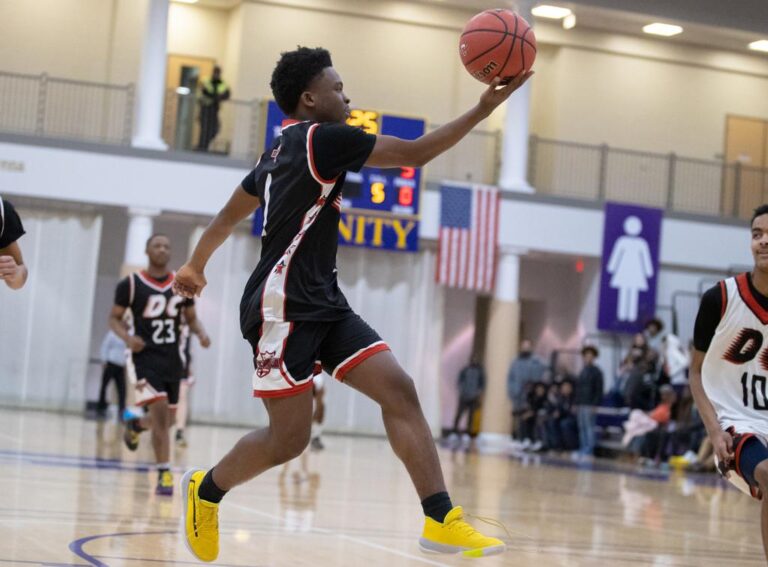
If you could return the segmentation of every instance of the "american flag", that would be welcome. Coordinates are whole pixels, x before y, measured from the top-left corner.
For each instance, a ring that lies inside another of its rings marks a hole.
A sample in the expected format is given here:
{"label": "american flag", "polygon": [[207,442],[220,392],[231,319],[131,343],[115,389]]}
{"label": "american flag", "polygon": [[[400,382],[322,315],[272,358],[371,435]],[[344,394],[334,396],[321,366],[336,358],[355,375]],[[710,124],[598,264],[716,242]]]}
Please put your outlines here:
{"label": "american flag", "polygon": [[441,186],[441,201],[439,246],[436,275],[436,281],[447,286],[485,292],[492,292],[494,283],[496,266],[496,252],[498,228],[499,194],[495,187],[481,186],[465,187]]}

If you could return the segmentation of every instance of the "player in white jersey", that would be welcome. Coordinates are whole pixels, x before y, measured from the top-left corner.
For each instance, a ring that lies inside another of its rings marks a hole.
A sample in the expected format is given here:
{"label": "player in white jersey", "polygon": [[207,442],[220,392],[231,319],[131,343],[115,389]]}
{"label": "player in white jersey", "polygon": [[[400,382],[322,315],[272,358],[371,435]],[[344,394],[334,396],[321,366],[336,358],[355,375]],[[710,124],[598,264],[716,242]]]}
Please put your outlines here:
{"label": "player in white jersey", "polygon": [[690,386],[714,449],[720,472],[734,484],[747,489],[751,495],[762,501],[761,523],[764,550],[768,559],[768,498],[762,498],[768,490],[768,399],[767,395],[768,369],[768,205],[763,205],[754,212],[751,224],[751,249],[754,260],[754,270],[722,281],[705,293],[701,301],[694,332],[694,352],[690,374]]}

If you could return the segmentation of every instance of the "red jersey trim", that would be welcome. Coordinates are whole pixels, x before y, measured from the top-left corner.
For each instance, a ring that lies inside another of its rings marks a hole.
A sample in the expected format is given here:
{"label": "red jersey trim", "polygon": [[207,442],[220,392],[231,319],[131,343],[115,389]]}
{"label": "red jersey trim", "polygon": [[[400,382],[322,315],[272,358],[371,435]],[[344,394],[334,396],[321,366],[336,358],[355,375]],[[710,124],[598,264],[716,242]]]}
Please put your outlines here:
{"label": "red jersey trim", "polygon": [[306,382],[295,387],[276,390],[253,390],[253,397],[264,398],[279,398],[291,396],[298,394],[311,387],[314,381],[310,377]]}
{"label": "red jersey trim", "polygon": [[764,325],[768,324],[768,312],[761,306],[753,295],[749,285],[747,273],[743,273],[735,277],[736,280],[738,291],[742,299],[747,306],[760,321]]}
{"label": "red jersey trim", "polygon": [[727,306],[727,293],[725,281],[720,281],[719,284],[721,292],[721,321],[725,315]]}
{"label": "red jersey trim", "polygon": [[377,353],[390,350],[390,347],[386,343],[378,342],[364,349],[351,359],[333,371],[332,376],[340,381],[343,381],[347,373],[349,372],[366,360]]}
{"label": "red jersey trim", "polygon": [[314,132],[320,124],[313,124],[309,129],[307,136],[307,154],[310,171],[315,180],[324,185],[331,185],[335,184],[337,178],[329,180],[324,179],[319,173],[315,165],[313,145],[312,141]]}
{"label": "red jersey trim", "polygon": [[165,291],[171,287],[173,283],[175,276],[174,272],[169,272],[169,277],[166,281],[162,282],[150,276],[147,272],[142,270],[137,274],[140,279],[146,284],[151,287],[159,291]]}

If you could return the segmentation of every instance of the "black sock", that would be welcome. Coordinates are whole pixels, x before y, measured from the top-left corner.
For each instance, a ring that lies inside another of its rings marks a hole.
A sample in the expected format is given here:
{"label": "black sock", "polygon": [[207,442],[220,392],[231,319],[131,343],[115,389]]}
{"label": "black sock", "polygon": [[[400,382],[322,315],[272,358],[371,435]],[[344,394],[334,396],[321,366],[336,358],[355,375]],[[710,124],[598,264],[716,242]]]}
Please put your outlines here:
{"label": "black sock", "polygon": [[439,492],[428,497],[421,502],[424,513],[424,515],[429,517],[438,522],[442,523],[447,515],[453,507],[449,494],[446,492]]}
{"label": "black sock", "polygon": [[213,480],[212,475],[213,469],[211,469],[205,475],[198,489],[198,496],[205,501],[218,504],[223,498],[227,492],[227,491],[220,489]]}

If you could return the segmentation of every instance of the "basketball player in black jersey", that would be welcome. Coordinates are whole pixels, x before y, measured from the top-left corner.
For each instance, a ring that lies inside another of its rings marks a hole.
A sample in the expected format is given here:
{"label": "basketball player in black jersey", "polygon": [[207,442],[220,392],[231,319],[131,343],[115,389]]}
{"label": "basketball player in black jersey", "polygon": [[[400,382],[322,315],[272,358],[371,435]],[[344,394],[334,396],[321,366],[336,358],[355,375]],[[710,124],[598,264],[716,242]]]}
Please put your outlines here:
{"label": "basketball player in black jersey", "polygon": [[[137,450],[139,439],[139,432],[150,429],[158,470],[157,495],[173,495],[173,478],[170,472],[170,429],[174,423],[181,379],[184,366],[181,336],[181,320],[183,316],[191,332],[198,336],[201,346],[208,348],[210,341],[196,315],[194,301],[174,294],[172,287],[174,275],[168,268],[170,257],[170,241],[167,236],[156,234],[147,241],[146,250],[150,262],[146,270],[131,274],[119,282],[109,320],[111,329],[126,343],[131,354],[126,371],[135,379],[138,406],[148,406],[149,416],[127,420],[124,438],[129,450]],[[131,332],[124,322],[126,311],[130,312]]]}
{"label": "basketball player in black jersey", "polygon": [[273,73],[271,85],[275,99],[289,119],[284,122],[282,132],[204,232],[189,262],[179,270],[173,288],[188,299],[200,294],[206,284],[204,272],[207,261],[238,224],[260,207],[265,211],[261,258],[246,286],[240,307],[242,333],[254,348],[254,395],[264,399],[270,421],[269,427],[246,434],[211,471],[189,470],[182,483],[186,544],[199,559],[212,562],[218,554],[218,504],[227,491],[301,454],[309,441],[312,421],[312,379],[314,362],[319,359],[328,373],[376,401],[381,407],[384,424],[393,450],[402,459],[422,502],[426,522],[420,544],[425,551],[463,554],[475,557],[500,553],[506,548],[501,540],[483,536],[464,521],[461,507],[453,507],[446,489],[433,438],[422,412],[414,384],[376,332],[352,311],[338,286],[335,267],[341,194],[346,171],[358,171],[365,165],[384,168],[405,166],[420,167],[456,144],[529,78],[529,73],[502,86],[497,79],[481,96],[478,104],[462,116],[412,142],[385,135],[374,136],[345,124],[350,102],[344,92],[342,81],[326,50],[302,48],[283,54]]}
{"label": "basketball player in black jersey", "polygon": [[23,262],[22,253],[17,241],[25,232],[20,217],[10,202],[0,197],[0,280],[3,280],[8,287],[15,290],[24,286],[28,276],[28,271]]}

